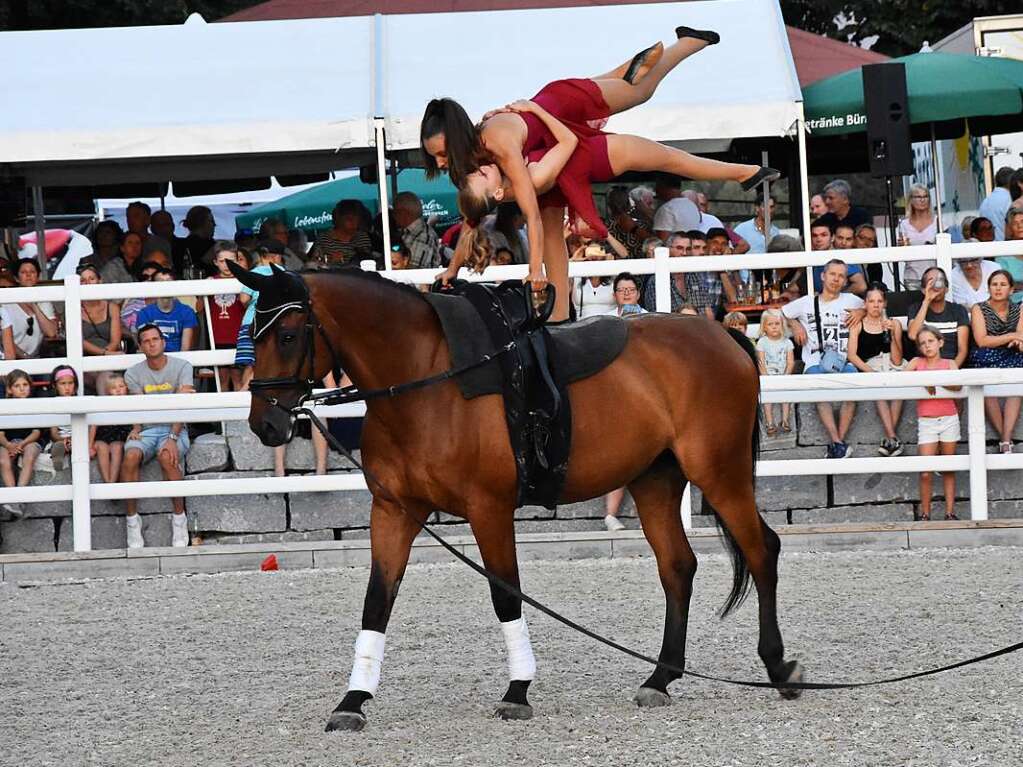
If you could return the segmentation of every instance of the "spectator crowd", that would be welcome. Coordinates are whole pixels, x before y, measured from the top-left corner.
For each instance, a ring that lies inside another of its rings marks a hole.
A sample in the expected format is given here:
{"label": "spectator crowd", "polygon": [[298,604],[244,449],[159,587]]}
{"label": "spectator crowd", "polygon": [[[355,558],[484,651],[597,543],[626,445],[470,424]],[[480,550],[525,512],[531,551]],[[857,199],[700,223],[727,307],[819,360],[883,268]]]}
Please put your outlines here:
{"label": "spectator crowd", "polygon": [[[837,178],[811,198],[810,247],[828,253],[828,262],[807,274],[806,268],[674,271],[669,284],[670,310],[747,331],[752,322],[760,323],[755,341],[762,375],[823,374],[973,367],[1023,367],[1023,332],[1019,301],[1023,296],[1023,241],[1020,256],[959,260],[949,274],[932,262],[907,262],[894,291],[885,285],[881,263],[856,264],[856,250],[878,245],[871,213],[854,203],[851,185]],[[112,220],[101,221],[92,229],[93,250],[76,268],[83,284],[142,282],[164,283],[182,279],[230,279],[230,262],[267,275],[275,265],[295,270],[354,267],[367,259],[399,269],[441,269],[448,264],[461,232],[458,224],[438,234],[415,193],[397,194],[391,214],[390,253],[384,253],[381,219],[356,200],[340,200],[333,211],[331,226],[309,245],[305,234],[271,218],[256,231],[238,231],[233,240],[217,239],[215,218],[207,207],[193,207],[181,222],[188,234],[178,238],[172,216],[138,201],[127,208],[125,230]],[[82,301],[81,318],[84,354],[95,356],[139,352],[146,358],[124,372],[88,373],[81,382],[73,369],[61,364],[46,378],[14,369],[1,384],[6,397],[72,396],[79,391],[109,396],[197,391],[201,389],[247,390],[255,357],[250,327],[258,294],[248,289],[198,298],[170,294],[148,298]],[[681,179],[660,175],[651,186],[612,187],[605,196],[607,236],[599,239],[585,227],[566,221],[566,245],[571,261],[653,258],[655,248],[666,247],[673,258],[803,251],[802,241],[775,225],[776,200],[760,196],[741,220],[726,223],[711,210],[712,201],[699,189],[683,189]],[[188,424],[100,426],[90,431],[88,448],[104,482],[136,481],[142,464],[156,458],[165,479],[180,479],[189,443]],[[5,360],[60,357],[65,322],[62,307],[41,301],[3,304],[0,310],[0,341]],[[655,279],[623,271],[614,276],[574,279],[571,297],[575,319],[611,314],[622,317],[656,311]],[[965,219],[950,232],[957,241],[1023,240],[1023,171],[1003,167],[996,175],[996,189],[984,201],[977,216]],[[25,486],[41,463],[62,469],[72,446],[65,429],[0,430],[0,474],[6,486]],[[514,203],[503,203],[481,223],[486,264],[525,264],[529,256],[523,216]],[[936,398],[918,408],[920,450],[945,451],[959,439],[957,403]],[[928,188],[916,184],[907,191],[905,211],[896,228],[899,246],[933,243],[938,227]],[[852,452],[846,438],[857,412],[855,402],[818,403],[818,416],[829,437],[827,458],[845,458]],[[1003,453],[1011,453],[1021,398],[989,398],[985,409]],[[31,252],[0,263],[0,287],[33,287],[46,277]],[[905,449],[898,436],[901,401],[875,403],[885,435],[876,451],[883,456],[899,456]],[[199,371],[172,353],[202,349],[234,349],[234,365]],[[764,424],[769,438],[795,428],[790,406],[765,407]],[[174,545],[189,544],[182,499],[174,499]],[[133,501],[127,501],[128,544],[145,545]],[[617,530],[622,491],[607,496],[607,527]],[[314,431],[317,472],[326,473],[327,445]],[[23,516],[23,504],[0,505],[0,519]],[[282,447],[275,458],[277,475],[285,472]],[[328,377],[325,387],[343,384]]]}

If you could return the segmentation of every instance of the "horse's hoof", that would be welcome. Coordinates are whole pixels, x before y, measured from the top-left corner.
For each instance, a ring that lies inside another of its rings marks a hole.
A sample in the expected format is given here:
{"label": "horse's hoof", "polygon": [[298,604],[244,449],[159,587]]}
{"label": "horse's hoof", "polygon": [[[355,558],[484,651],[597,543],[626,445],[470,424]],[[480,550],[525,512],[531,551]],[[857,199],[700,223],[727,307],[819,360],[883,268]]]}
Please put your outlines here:
{"label": "horse's hoof", "polygon": [[648,687],[640,687],[634,699],[635,703],[640,707],[662,707],[671,705],[672,699],[667,693]]}
{"label": "horse's hoof", "polygon": [[505,720],[530,720],[533,716],[533,707],[527,704],[522,704],[504,701],[500,701],[495,708],[495,717]]}
{"label": "horse's hoof", "polygon": [[351,731],[355,732],[363,730],[367,723],[367,719],[365,715],[360,712],[344,711],[334,711],[329,718],[325,728],[325,732],[342,731]]}
{"label": "horse's hoof", "polygon": [[[793,660],[786,663],[787,676],[785,680],[786,683],[792,682],[799,683],[803,682],[803,668],[797,661]],[[802,694],[803,690],[799,688],[786,687],[784,682],[778,687],[778,691],[782,698],[789,700],[796,699]]]}

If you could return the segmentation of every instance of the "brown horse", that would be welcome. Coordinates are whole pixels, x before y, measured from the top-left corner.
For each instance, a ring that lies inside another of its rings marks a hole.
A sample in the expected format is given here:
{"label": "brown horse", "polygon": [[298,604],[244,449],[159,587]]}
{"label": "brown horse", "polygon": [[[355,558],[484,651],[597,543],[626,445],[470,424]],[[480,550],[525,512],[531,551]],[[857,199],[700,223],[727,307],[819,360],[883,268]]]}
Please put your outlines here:
{"label": "brown horse", "polygon": [[[726,533],[735,565],[733,589],[722,614],[741,603],[752,577],[759,595],[760,653],[770,679],[787,698],[800,692],[785,685],[802,677],[798,662],[786,661],[775,611],[779,539],[756,512],[753,470],[757,454],[759,377],[751,345],[709,320],[651,313],[628,321],[628,341],[620,357],[599,373],[570,385],[573,417],[571,454],[561,502],[589,500],[626,485],[636,503],[643,530],[655,556],[667,605],[660,662],[683,669],[690,595],[697,562],[680,522],[680,502],[687,479],[699,486]],[[360,445],[373,499],[371,514],[372,564],[348,692],[329,718],[327,729],[360,729],[367,723],[361,705],[375,695],[383,656],[385,631],[414,539],[430,513],[441,509],[469,521],[485,566],[508,583],[519,585],[515,540],[516,472],[500,395],[464,400],[455,381],[369,402]],[[255,327],[257,390],[252,397],[249,424],[266,445],[279,445],[291,439],[295,417],[288,412],[331,369],[339,365],[361,390],[391,386],[441,373],[453,365],[438,317],[419,292],[372,274],[353,270],[298,275],[281,271],[264,277],[230,265],[239,281],[259,292]],[[519,599],[492,584],[491,596],[508,648],[510,685],[496,712],[504,718],[527,718],[533,714],[525,696],[536,667]],[[670,703],[667,686],[681,674],[659,665],[640,688],[635,701],[643,707]]]}

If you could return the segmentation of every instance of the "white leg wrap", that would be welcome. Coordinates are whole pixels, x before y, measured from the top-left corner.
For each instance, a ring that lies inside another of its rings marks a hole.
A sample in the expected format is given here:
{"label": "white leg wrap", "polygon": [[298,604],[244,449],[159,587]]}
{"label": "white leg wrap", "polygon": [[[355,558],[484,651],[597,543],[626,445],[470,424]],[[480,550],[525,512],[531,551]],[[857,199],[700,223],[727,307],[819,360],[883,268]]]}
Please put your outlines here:
{"label": "white leg wrap", "polygon": [[521,617],[517,620],[500,623],[505,638],[508,655],[509,676],[511,681],[532,681],[535,675],[536,664],[531,645],[528,628],[525,619]]}
{"label": "white leg wrap", "polygon": [[361,630],[355,642],[355,656],[348,686],[348,690],[365,691],[374,696],[379,683],[385,646],[385,635],[380,632]]}

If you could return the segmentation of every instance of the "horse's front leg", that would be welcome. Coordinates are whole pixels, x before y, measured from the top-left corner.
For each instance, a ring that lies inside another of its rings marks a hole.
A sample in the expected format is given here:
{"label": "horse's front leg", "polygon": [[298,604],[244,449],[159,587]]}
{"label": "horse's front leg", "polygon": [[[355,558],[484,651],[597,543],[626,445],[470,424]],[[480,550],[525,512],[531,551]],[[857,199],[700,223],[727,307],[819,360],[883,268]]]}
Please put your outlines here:
{"label": "horse's front leg", "polygon": [[[490,588],[493,605],[502,629],[507,651],[510,683],[505,695],[496,705],[495,716],[504,719],[530,719],[534,711],[527,699],[527,690],[535,675],[536,665],[527,625],[522,613],[520,598],[509,593],[491,581]],[[519,580],[514,533],[514,508],[501,509],[500,504],[487,504],[474,506],[478,511],[468,516],[485,568],[504,581],[518,588]]]}
{"label": "horse's front leg", "polygon": [[408,560],[412,542],[420,528],[415,519],[409,514],[419,514],[420,510],[415,508],[407,513],[393,503],[374,497],[371,515],[371,545],[372,565],[363,609],[362,628],[355,642],[355,656],[346,695],[330,715],[326,725],[326,731],[343,730],[361,730],[368,722],[362,708],[364,703],[375,695],[379,681],[384,653],[386,628]]}

